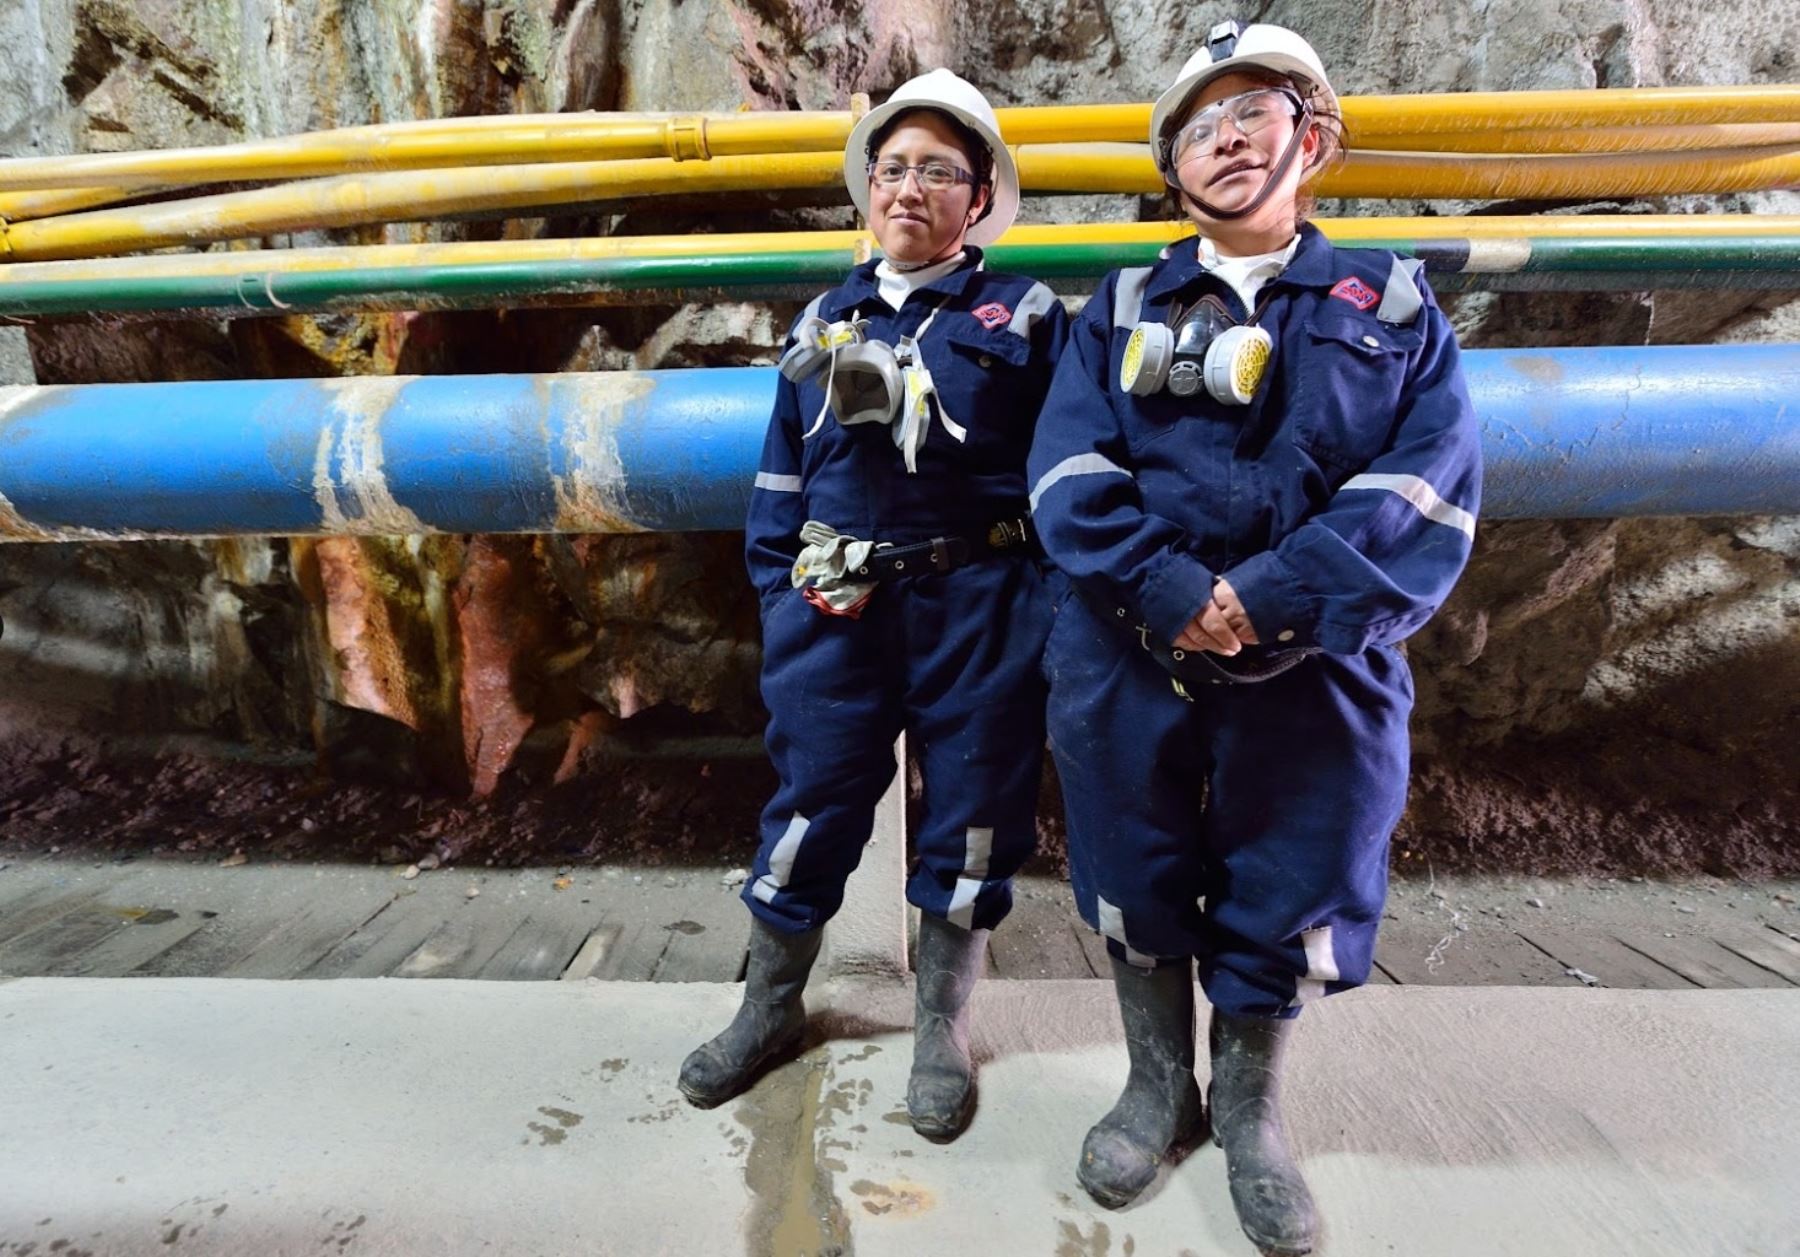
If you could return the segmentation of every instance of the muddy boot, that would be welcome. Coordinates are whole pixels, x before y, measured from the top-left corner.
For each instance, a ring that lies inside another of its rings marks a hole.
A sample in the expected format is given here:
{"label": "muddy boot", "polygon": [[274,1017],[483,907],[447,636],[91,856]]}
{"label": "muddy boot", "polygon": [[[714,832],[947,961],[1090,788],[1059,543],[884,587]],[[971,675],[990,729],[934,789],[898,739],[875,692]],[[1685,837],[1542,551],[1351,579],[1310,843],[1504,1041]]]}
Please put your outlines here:
{"label": "muddy boot", "polygon": [[1316,1242],[1318,1225],[1314,1204],[1289,1146],[1279,1105],[1280,1073],[1285,1044],[1295,1021],[1214,1011],[1209,1035],[1213,1070],[1209,1093],[1214,1138],[1225,1154],[1231,1193],[1243,1229],[1251,1241],[1266,1252],[1291,1257],[1311,1252]]}
{"label": "muddy boot", "polygon": [[802,993],[823,938],[822,928],[795,934],[782,932],[753,916],[744,999],[732,1022],[723,1032],[691,1053],[681,1067],[678,1087],[686,1099],[699,1108],[711,1108],[741,1093],[768,1067],[792,1053],[801,1043],[805,1021]]}
{"label": "muddy boot", "polygon": [[938,1143],[953,1140],[966,1128],[974,1108],[975,1094],[969,1045],[969,998],[984,968],[988,930],[969,930],[928,914],[921,914],[918,937],[915,1013],[915,1048],[907,1095],[908,1112],[915,1132]]}
{"label": "muddy boot", "polygon": [[1113,976],[1128,1047],[1130,1070],[1124,1091],[1112,1110],[1088,1132],[1081,1153],[1077,1179],[1094,1199],[1110,1209],[1128,1204],[1152,1182],[1159,1165],[1171,1152],[1204,1138],[1205,1108],[1194,1075],[1195,1045],[1194,1028],[1195,998],[1191,962],[1183,960],[1144,970],[1112,957]]}

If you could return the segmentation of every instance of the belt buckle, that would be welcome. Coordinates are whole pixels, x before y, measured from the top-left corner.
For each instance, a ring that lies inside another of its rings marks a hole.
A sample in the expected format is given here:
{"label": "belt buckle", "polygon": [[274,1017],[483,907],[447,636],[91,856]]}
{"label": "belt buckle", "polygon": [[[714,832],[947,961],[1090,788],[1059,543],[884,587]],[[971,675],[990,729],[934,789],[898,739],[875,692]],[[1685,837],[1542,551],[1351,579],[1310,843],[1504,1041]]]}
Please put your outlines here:
{"label": "belt buckle", "polygon": [[1026,539],[1026,528],[1023,521],[1015,519],[999,521],[990,526],[986,538],[989,548],[995,550],[1004,550],[1023,544]]}
{"label": "belt buckle", "polygon": [[933,537],[930,542],[930,562],[933,568],[940,572],[947,572],[952,569],[953,563],[946,539],[942,537]]}

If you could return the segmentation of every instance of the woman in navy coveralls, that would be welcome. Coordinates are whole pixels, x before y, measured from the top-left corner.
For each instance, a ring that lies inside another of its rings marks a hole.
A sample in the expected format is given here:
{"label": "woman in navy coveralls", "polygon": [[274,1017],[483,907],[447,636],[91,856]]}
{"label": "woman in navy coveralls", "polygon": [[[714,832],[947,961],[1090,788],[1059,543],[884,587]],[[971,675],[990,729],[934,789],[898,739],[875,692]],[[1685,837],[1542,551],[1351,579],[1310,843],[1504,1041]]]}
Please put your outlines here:
{"label": "woman in navy coveralls", "polygon": [[[1072,877],[1082,917],[1106,936],[1132,1065],[1120,1102],[1086,1137],[1078,1174],[1094,1198],[1113,1207],[1134,1199],[1173,1150],[1211,1132],[1225,1151],[1234,1202],[1247,1235],[1269,1252],[1307,1253],[1316,1241],[1316,1213],[1287,1143],[1278,1105],[1283,1048],[1303,1003],[1365,982],[1386,892],[1387,843],[1405,802],[1412,679],[1396,644],[1425,622],[1447,596],[1470,554],[1480,487],[1479,443],[1451,329],[1415,267],[1382,250],[1337,249],[1301,217],[1302,186],[1329,160],[1338,137],[1336,101],[1312,47],[1282,27],[1220,23],[1156,105],[1150,134],[1158,165],[1199,234],[1173,245],[1155,265],[1109,275],[1077,319],[1041,419],[1029,466],[1034,525],[1053,564],[1049,734],[1066,801]],[[1209,1104],[1195,1083],[1194,963],[1212,1010]]]}
{"label": "woman in navy coveralls", "polygon": [[872,828],[874,808],[895,774],[894,742],[904,730],[922,771],[924,790],[907,897],[920,911],[914,1059],[907,1099],[912,1125],[931,1140],[953,1139],[969,1121],[975,1095],[968,1046],[968,997],[984,963],[987,934],[1011,909],[1011,878],[1032,850],[1044,740],[1043,645],[1050,621],[1043,575],[1027,534],[1025,456],[1069,325],[1065,310],[1042,283],[985,270],[980,247],[1006,230],[1018,208],[1018,178],[989,103],[966,81],[942,69],[913,80],[857,123],[845,152],[846,181],[884,254],[812,303],[793,327],[747,523],[747,565],[762,602],[767,743],[780,785],[761,817],[761,844],[743,898],[754,916],[744,1003],[729,1028],[687,1058],[679,1082],[687,1099],[706,1108],[733,1096],[799,1045],[805,1017],[800,992]]}

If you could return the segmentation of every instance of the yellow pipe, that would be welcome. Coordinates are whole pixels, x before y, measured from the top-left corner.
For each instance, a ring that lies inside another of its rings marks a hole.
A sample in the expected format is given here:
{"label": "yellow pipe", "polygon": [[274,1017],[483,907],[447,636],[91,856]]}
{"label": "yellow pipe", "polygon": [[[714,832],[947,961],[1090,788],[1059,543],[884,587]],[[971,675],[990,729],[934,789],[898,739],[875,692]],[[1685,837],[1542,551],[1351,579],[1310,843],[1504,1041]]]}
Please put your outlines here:
{"label": "yellow pipe", "polygon": [[1146,104],[1114,104],[1110,105],[1038,106],[999,108],[996,113],[1002,136],[1009,145],[1084,142],[1144,142],[1149,124],[1150,106]]}
{"label": "yellow pipe", "polygon": [[[540,209],[557,205],[678,193],[835,189],[842,175],[839,155],[827,152],[681,162],[659,159],[507,166],[344,177],[123,209],[101,210],[9,225],[10,254],[19,260],[70,258],[377,222],[417,220],[473,211]],[[1550,157],[1495,157],[1353,152],[1320,182],[1321,195],[1342,197],[1497,199],[1551,199],[1746,191],[1800,184],[1800,153],[1782,149],[1770,152]],[[1156,193],[1162,186],[1142,145],[1092,144],[1025,147],[1018,150],[1022,185],[1032,192]]]}
{"label": "yellow pipe", "polygon": [[[1577,195],[1655,195],[1676,192],[1729,192],[1779,187],[1793,181],[1782,159],[1800,150],[1800,124],[1745,124],[1741,126],[1505,132],[1471,136],[1356,136],[1347,169],[1323,180],[1319,192],[1329,196],[1397,196],[1493,199],[1529,196],[1560,198]],[[1028,191],[1154,193],[1160,190],[1144,145],[1087,141],[1038,144],[1019,150],[1022,178]],[[17,223],[112,203],[156,189],[120,187],[0,194],[0,219]],[[1615,160],[1597,165],[1566,159],[1575,154],[1614,154]],[[1045,133],[1081,133],[1077,127],[1056,119]],[[1512,154],[1545,158],[1542,166],[1529,165]],[[1369,191],[1374,182],[1392,179],[1399,186]],[[446,139],[436,137],[436,150],[449,155]],[[1574,190],[1528,191],[1546,185]],[[744,142],[761,145],[765,140],[751,136]]]}
{"label": "yellow pipe", "polygon": [[807,153],[680,163],[661,159],[489,167],[341,177],[122,209],[106,209],[10,225],[7,233],[14,258],[43,260],[101,255],[297,231],[393,221],[412,221],[480,210],[526,209],[672,193],[716,193],[774,189],[841,188],[842,170],[839,153]]}
{"label": "yellow pipe", "polygon": [[1514,154],[1641,153],[1723,149],[1746,149],[1780,145],[1800,146],[1800,123],[1765,122],[1718,125],[1533,129],[1456,134],[1357,133],[1349,136],[1350,149],[1407,152]]}
{"label": "yellow pipe", "polygon": [[[433,167],[669,157],[673,160],[841,149],[853,123],[849,112],[750,112],[731,114],[554,114],[429,120],[359,127],[211,148],[0,160],[0,191],[98,186],[133,187],[264,180]],[[1343,98],[1345,121],[1353,136],[1467,135],[1520,130],[1566,133],[1582,129],[1800,122],[1800,85],[1764,87],[1676,88],[1510,93],[1475,93]],[[997,111],[1009,144],[1098,141],[1140,142],[1145,137],[1150,107],[1145,104],[1012,107]]]}
{"label": "yellow pipe", "polygon": [[0,160],[0,192],[106,185],[121,187],[157,187],[226,182],[251,182],[354,173],[480,166],[664,158],[674,160],[842,149],[850,130],[849,114],[747,114],[735,115],[617,116],[541,115],[524,122],[512,119],[453,119],[393,128],[378,125],[220,147]]}
{"label": "yellow pipe", "polygon": [[[1691,153],[1524,156],[1503,155],[1349,152],[1343,165],[1326,173],[1318,182],[1318,194],[1329,197],[1455,199],[1562,199],[1720,193],[1777,189],[1800,184],[1800,151],[1789,145],[1769,149],[1700,151]],[[1021,185],[1031,192],[1155,194],[1164,189],[1144,146],[1105,145],[1105,152],[1074,152],[1067,146],[1019,149]]]}
{"label": "yellow pipe", "polygon": [[[0,290],[10,283],[119,280],[258,272],[273,276],[347,269],[529,263],[626,257],[663,258],[841,250],[848,268],[857,245],[869,239],[864,231],[822,231],[495,241],[283,249],[231,249],[138,257],[19,263],[0,267]],[[1314,219],[1326,236],[1344,245],[1372,239],[1468,238],[1472,239],[1613,238],[1707,238],[1800,235],[1800,215],[1690,215],[1499,216]],[[1189,234],[1193,228],[1184,221],[1014,226],[1000,241],[1009,245],[1163,244]]]}
{"label": "yellow pipe", "polygon": [[1347,97],[1341,101],[1345,125],[1353,135],[1361,132],[1417,135],[1588,127],[1677,126],[1800,121],[1800,83],[1762,86],[1590,89],[1526,92],[1484,92]]}
{"label": "yellow pipe", "polygon": [[[1383,152],[1553,155],[1564,154],[1686,152],[1800,145],[1800,123],[1742,123],[1734,124],[1652,127],[1565,128],[1452,134],[1357,133],[1349,138],[1352,151]],[[289,174],[338,174],[360,169],[451,168],[486,164],[489,160],[547,162],[566,160],[594,147],[586,144],[553,144],[540,149],[500,145],[461,148],[452,138],[463,133],[447,127],[431,133],[431,147],[413,150],[441,154],[442,162],[320,160],[294,164]],[[1114,141],[1126,130],[1117,116],[1137,112],[1138,106],[1050,107],[998,111],[1025,116],[1022,121],[1004,125],[1016,143],[1044,146]],[[104,187],[69,187],[46,191],[0,192],[0,220],[19,222],[108,205],[181,186],[173,181]],[[699,133],[714,157],[781,151],[777,139],[742,130],[722,144]],[[662,156],[663,140],[653,144],[619,141],[605,157],[612,159]],[[835,125],[805,134],[806,141],[828,148]],[[245,180],[281,178],[272,165],[263,165]],[[175,158],[176,150],[127,157]],[[445,125],[495,121],[490,119],[446,119]],[[0,187],[13,179],[0,161]],[[213,166],[210,181],[232,181],[217,174],[224,166]],[[172,178],[181,173],[178,164],[163,169]],[[184,150],[191,154],[223,150]]]}
{"label": "yellow pipe", "polygon": [[0,219],[15,222],[73,212],[130,199],[153,189],[117,187],[71,187],[63,189],[6,194],[0,194]]}
{"label": "yellow pipe", "polygon": [[1800,215],[1716,214],[1682,214],[1445,216],[1378,218],[1315,219],[1323,232],[1338,242],[1373,239],[1434,239],[1463,238],[1478,239],[1610,237],[1639,239],[1672,238],[1749,237],[1800,233]]}
{"label": "yellow pipe", "polygon": [[1464,199],[1571,199],[1641,197],[1686,194],[1717,194],[1780,189],[1800,184],[1800,150],[1785,145],[1769,149],[1696,151],[1691,153],[1528,156],[1435,155],[1351,152],[1343,165],[1320,178],[1318,194],[1330,197]]}

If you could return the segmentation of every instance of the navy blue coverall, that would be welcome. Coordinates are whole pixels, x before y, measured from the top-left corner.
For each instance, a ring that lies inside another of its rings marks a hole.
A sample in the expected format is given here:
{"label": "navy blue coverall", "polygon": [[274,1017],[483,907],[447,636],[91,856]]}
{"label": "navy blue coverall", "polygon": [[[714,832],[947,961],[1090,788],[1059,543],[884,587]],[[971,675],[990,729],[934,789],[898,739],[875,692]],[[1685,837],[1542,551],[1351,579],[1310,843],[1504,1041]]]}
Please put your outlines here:
{"label": "navy blue coverall", "polygon": [[[1152,268],[1109,275],[1077,320],[1040,422],[1030,461],[1034,521],[1051,562],[1054,621],[1046,651],[1050,741],[1066,798],[1072,878],[1080,911],[1117,957],[1146,967],[1163,958],[1197,956],[1208,1001],[1228,1013],[1291,1017],[1305,1000],[1365,982],[1386,892],[1387,843],[1402,810],[1408,778],[1412,677],[1395,644],[1421,626],[1449,594],[1471,551],[1480,487],[1480,446],[1453,333],[1422,279],[1410,283],[1387,251],[1337,249],[1309,225],[1290,264],[1258,294],[1259,323],[1275,340],[1265,379],[1249,406],[1226,406],[1208,396],[1128,395],[1118,381],[1130,328],[1215,293],[1241,322],[1247,315],[1232,288],[1200,266],[1194,240],[1180,241]],[[1319,651],[1269,681],[1186,685],[1186,697],[1143,646],[1144,634],[1166,645],[1205,607],[1220,576],[1234,587],[1262,644],[1226,664],[1308,646]]]}
{"label": "navy blue coverall", "polygon": [[[910,292],[897,312],[880,297],[872,261],[807,309],[830,322],[859,315],[869,320],[869,338],[895,344],[937,313],[919,346],[940,398],[911,474],[888,426],[874,422],[843,426],[831,417],[807,437],[824,400],[824,372],[796,386],[782,377],[745,528],[747,565],[761,600],[764,647],[762,693],[771,717],[765,739],[780,785],[761,816],[761,845],[742,897],[758,917],[787,932],[817,928],[835,913],[872,828],[874,808],[895,774],[894,743],[903,729],[923,771],[923,815],[906,896],[918,908],[967,928],[992,928],[1011,908],[1010,879],[1032,850],[1044,738],[1043,644],[1049,627],[1048,596],[1034,550],[983,558],[947,572],[898,575],[880,582],[858,619],[823,614],[789,580],[803,522],[814,519],[859,539],[903,545],[943,536],[974,536],[1027,512],[1025,462],[1040,409],[1068,332],[1068,315],[1044,284],[979,270],[980,250],[968,247],[966,265]],[[958,442],[939,416],[946,412],[967,434]]]}

